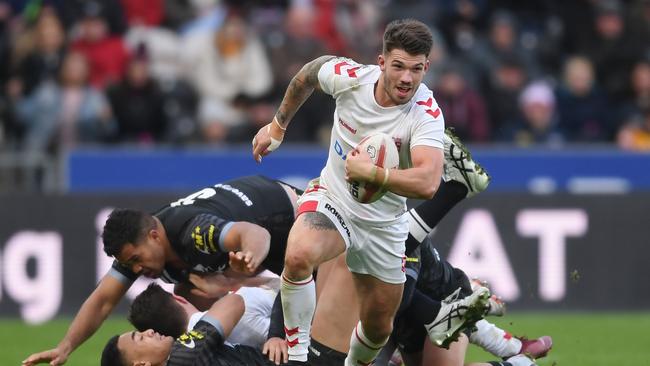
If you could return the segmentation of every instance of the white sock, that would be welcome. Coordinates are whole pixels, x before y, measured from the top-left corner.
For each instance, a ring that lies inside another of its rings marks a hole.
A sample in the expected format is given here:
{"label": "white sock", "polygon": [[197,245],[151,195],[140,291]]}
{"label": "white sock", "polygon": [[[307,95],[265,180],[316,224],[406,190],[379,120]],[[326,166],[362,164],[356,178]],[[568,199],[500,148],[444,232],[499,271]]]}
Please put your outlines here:
{"label": "white sock", "polygon": [[311,275],[306,279],[298,281],[289,281],[283,273],[281,283],[281,296],[284,319],[286,339],[289,346],[288,350],[289,360],[306,362],[308,357],[308,349],[310,342],[310,328],[315,309],[316,301],[316,295],[314,281]]}
{"label": "white sock", "polygon": [[514,356],[507,359],[506,362],[510,363],[513,366],[536,366],[535,361],[526,356],[522,354],[519,354]]}
{"label": "white sock", "polygon": [[427,236],[434,228],[429,227],[425,221],[418,214],[415,209],[408,210],[409,232],[419,243],[422,243]]}
{"label": "white sock", "polygon": [[483,349],[497,357],[503,358],[517,355],[521,349],[522,345],[520,340],[514,337],[509,333],[499,328],[495,325],[483,319],[476,323],[477,331],[471,333],[470,338],[470,342],[483,348]]}
{"label": "white sock", "polygon": [[382,343],[378,344],[371,341],[367,338],[363,330],[362,323],[358,321],[358,323],[353,331],[350,342],[350,350],[346,359],[345,360],[345,366],[352,366],[369,365],[376,357],[386,343],[388,338],[383,341]]}

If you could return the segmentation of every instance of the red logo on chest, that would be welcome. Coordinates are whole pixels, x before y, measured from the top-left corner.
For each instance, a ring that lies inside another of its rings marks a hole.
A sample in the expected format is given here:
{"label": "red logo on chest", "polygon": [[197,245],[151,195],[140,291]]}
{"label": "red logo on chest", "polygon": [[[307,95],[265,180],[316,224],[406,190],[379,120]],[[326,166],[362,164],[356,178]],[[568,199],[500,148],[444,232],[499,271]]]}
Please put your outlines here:
{"label": "red logo on chest", "polygon": [[339,122],[342,126],[353,134],[356,134],[357,130],[351,127],[350,125],[340,118],[339,117]]}

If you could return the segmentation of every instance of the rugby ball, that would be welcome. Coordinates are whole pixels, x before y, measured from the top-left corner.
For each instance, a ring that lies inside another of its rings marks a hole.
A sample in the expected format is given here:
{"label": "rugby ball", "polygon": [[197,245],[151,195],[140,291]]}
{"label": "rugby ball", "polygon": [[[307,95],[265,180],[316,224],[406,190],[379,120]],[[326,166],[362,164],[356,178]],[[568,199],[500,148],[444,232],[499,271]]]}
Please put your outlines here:
{"label": "rugby ball", "polygon": [[[396,146],[391,136],[384,133],[375,133],[362,139],[357,146],[358,150],[367,152],[375,165],[380,169],[387,168],[394,169],[399,167],[399,154]],[[348,189],[353,198],[360,203],[371,203],[376,201],[382,197],[388,190],[381,189],[379,185],[363,182],[353,181],[348,183]]]}

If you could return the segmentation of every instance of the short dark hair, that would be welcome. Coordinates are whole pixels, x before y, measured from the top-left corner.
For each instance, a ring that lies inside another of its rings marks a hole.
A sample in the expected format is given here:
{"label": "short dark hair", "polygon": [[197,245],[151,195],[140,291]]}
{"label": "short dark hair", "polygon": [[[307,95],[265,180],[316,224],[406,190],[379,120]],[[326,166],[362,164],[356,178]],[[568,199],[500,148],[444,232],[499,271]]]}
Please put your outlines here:
{"label": "short dark hair", "polygon": [[130,209],[115,209],[110,214],[105,224],[102,235],[105,253],[109,256],[114,256],[118,254],[126,243],[130,243],[134,244],[146,234],[150,230],[156,227],[155,219],[149,214],[141,211]]}
{"label": "short dark hair", "polygon": [[108,341],[103,350],[101,357],[101,366],[126,366],[126,363],[120,351],[117,346],[119,335],[115,335]]}
{"label": "short dark hair", "polygon": [[433,37],[430,29],[423,22],[413,19],[401,19],[390,22],[386,27],[383,38],[383,54],[388,53],[394,49],[400,49],[405,51],[411,55],[424,55],[428,57],[433,45]]}
{"label": "short dark hair", "polygon": [[150,283],[146,290],[139,294],[132,303],[129,310],[128,319],[134,327],[141,331],[152,329],[161,334],[178,338],[185,332],[187,325],[187,320],[184,310],[175,300],[171,294],[155,283]]}

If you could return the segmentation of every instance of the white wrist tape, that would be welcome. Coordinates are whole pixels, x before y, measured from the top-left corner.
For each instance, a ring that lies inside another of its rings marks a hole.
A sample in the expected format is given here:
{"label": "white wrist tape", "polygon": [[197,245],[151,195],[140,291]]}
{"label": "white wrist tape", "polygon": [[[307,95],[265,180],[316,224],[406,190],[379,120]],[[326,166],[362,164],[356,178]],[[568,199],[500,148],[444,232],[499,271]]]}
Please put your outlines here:
{"label": "white wrist tape", "polygon": [[270,124],[267,127],[267,132],[269,133],[269,137],[270,137],[271,143],[267,149],[267,151],[273,151],[279,147],[282,142],[282,140],[278,140],[270,136]]}

